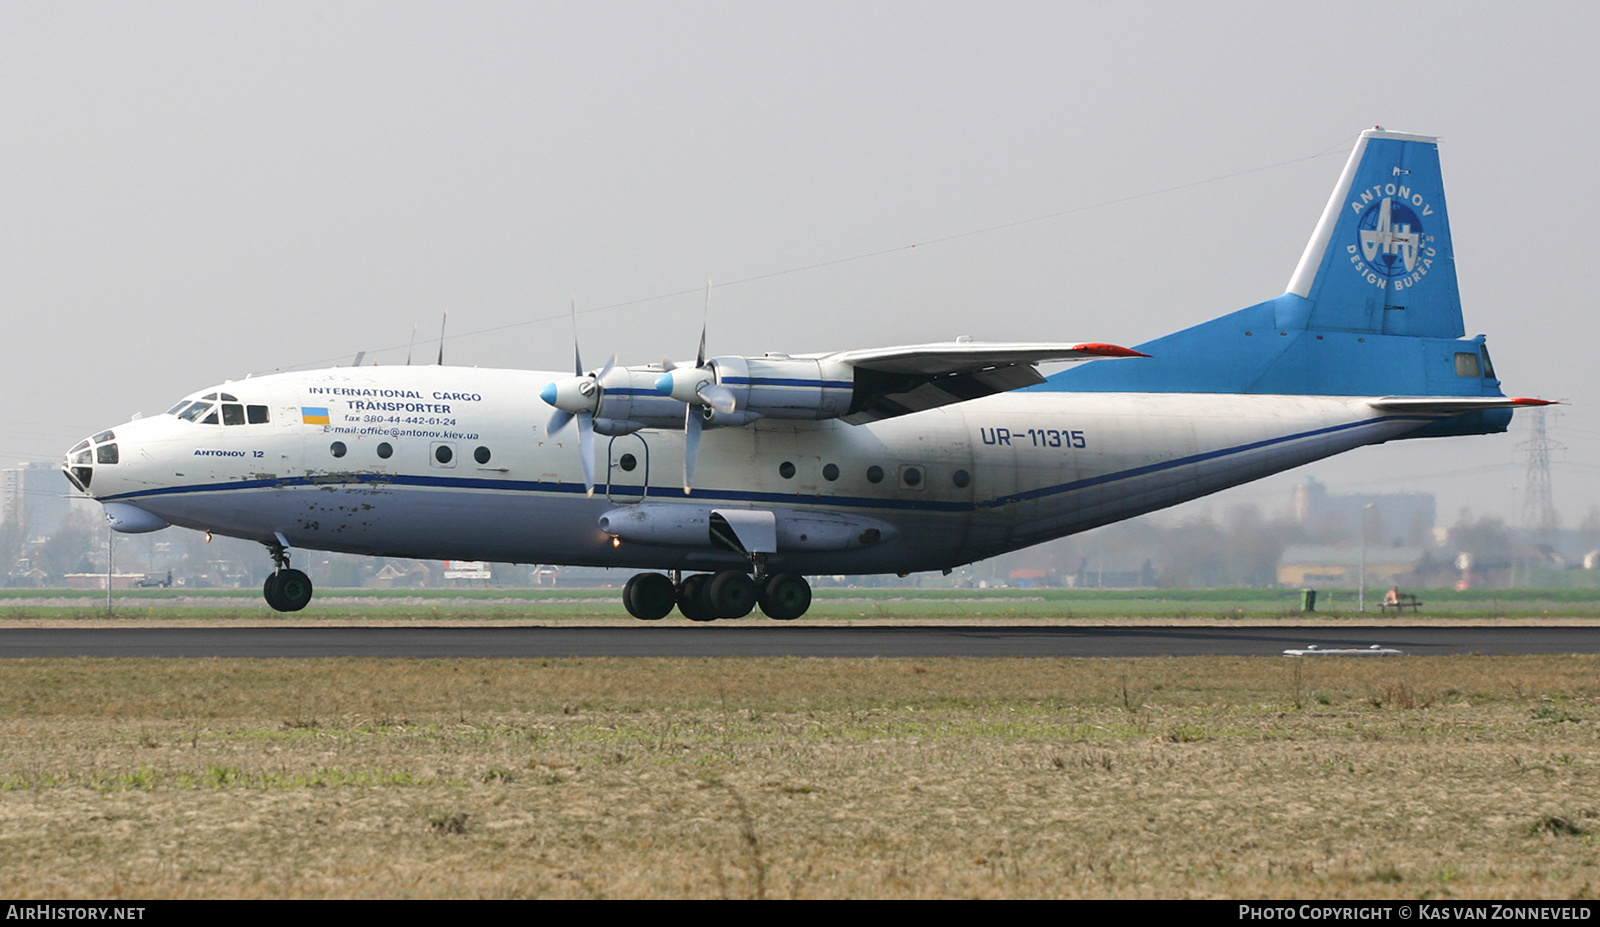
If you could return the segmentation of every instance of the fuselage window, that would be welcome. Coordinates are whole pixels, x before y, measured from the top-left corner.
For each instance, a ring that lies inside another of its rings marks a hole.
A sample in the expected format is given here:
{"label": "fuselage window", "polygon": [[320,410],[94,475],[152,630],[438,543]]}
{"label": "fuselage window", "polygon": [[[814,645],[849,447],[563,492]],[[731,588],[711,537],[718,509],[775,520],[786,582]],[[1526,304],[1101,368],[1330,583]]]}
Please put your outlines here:
{"label": "fuselage window", "polygon": [[451,463],[453,459],[453,451],[449,445],[445,444],[440,444],[435,448],[434,455],[437,462],[442,465],[447,465]]}
{"label": "fuselage window", "polygon": [[879,466],[873,465],[868,468],[866,476],[868,481],[875,484],[881,482],[884,477],[884,470]]}
{"label": "fuselage window", "polygon": [[488,463],[491,458],[491,452],[486,446],[479,446],[474,451],[474,458],[478,464],[483,465]]}
{"label": "fuselage window", "polygon": [[377,455],[383,459],[387,459],[393,455],[393,447],[387,442],[381,442],[376,449]]}
{"label": "fuselage window", "polygon": [[247,413],[247,420],[249,424],[263,424],[269,422],[268,407],[264,405],[250,405],[246,407]]}
{"label": "fuselage window", "polygon": [[780,476],[785,479],[789,479],[793,478],[796,472],[796,467],[792,462],[786,461],[781,463],[778,469]]}
{"label": "fuselage window", "polygon": [[618,459],[618,464],[621,469],[626,472],[632,472],[637,466],[637,459],[632,453],[625,453]]}
{"label": "fuselage window", "polygon": [[330,452],[333,457],[338,458],[342,458],[347,453],[347,447],[343,442],[335,441],[330,446]]}
{"label": "fuselage window", "polygon": [[964,488],[970,485],[971,479],[969,472],[963,469],[958,469],[952,475],[952,481],[955,486],[959,488]]}
{"label": "fuselage window", "polygon": [[1478,353],[1457,352],[1455,356],[1455,367],[1457,376],[1477,378],[1481,376],[1480,359]]}
{"label": "fuselage window", "polygon": [[115,464],[119,462],[119,457],[117,445],[113,443],[99,446],[96,450],[97,463],[102,464]]}
{"label": "fuselage window", "polygon": [[225,403],[221,406],[223,423],[226,425],[240,425],[245,424],[245,413],[244,408],[241,404]]}
{"label": "fuselage window", "polygon": [[830,463],[824,466],[822,472],[825,479],[829,481],[836,481],[840,475],[840,469],[836,464]]}
{"label": "fuselage window", "polygon": [[902,469],[901,474],[901,481],[903,486],[907,488],[919,488],[923,479],[923,475],[921,469],[917,467],[911,466]]}

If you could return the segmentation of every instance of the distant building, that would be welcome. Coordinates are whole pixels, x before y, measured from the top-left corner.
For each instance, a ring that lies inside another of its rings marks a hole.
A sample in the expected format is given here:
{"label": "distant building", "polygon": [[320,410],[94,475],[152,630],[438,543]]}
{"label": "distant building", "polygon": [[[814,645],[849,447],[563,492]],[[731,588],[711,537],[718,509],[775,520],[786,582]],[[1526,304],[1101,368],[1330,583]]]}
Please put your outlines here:
{"label": "distant building", "polygon": [[[1286,587],[1356,587],[1360,585],[1362,553],[1359,547],[1335,547],[1308,545],[1296,545],[1287,548],[1279,561],[1277,575],[1279,585]],[[1427,562],[1426,552],[1418,547],[1369,547],[1366,553],[1366,573],[1368,587],[1410,584]]]}
{"label": "distant building", "polygon": [[[1384,546],[1400,544],[1418,547],[1428,546],[1437,520],[1434,494],[1415,492],[1366,494],[1332,493],[1321,482],[1309,477],[1294,490],[1293,510],[1296,522],[1313,537],[1330,540],[1347,539],[1359,542],[1362,535],[1363,516],[1368,519],[1368,543]],[[1368,514],[1367,505],[1374,507]]]}
{"label": "distant building", "polygon": [[0,470],[0,523],[20,526],[19,537],[30,538],[54,535],[58,531],[69,510],[70,487],[61,474],[59,464],[34,462]]}

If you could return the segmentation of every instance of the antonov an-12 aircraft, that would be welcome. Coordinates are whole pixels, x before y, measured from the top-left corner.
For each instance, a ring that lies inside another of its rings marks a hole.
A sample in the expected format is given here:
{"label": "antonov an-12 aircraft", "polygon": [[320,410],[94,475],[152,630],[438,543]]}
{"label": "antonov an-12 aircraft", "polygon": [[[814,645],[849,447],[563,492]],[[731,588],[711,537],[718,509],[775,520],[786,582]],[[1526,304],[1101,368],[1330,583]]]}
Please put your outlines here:
{"label": "antonov an-12 aircraft", "polygon": [[[1363,131],[1283,295],[1130,349],[1099,343],[984,344],[964,341],[808,355],[702,356],[688,363],[551,372],[435,366],[359,366],[252,377],[199,390],[163,413],[100,432],[69,450],[63,471],[74,486],[101,502],[112,529],[137,534],[176,525],[262,542],[277,566],[262,590],[273,609],[294,612],[311,601],[312,584],[289,560],[296,548],[391,556],[632,568],[624,605],[637,619],[660,620],[675,608],[694,621],[743,617],[757,607],[774,619],[797,619],[811,603],[806,574],[872,574],[944,570],[1183,502],[1361,446],[1399,439],[1504,432],[1514,407],[1544,402],[1503,396],[1482,337],[1465,338],[1436,139],[1376,129]],[[1036,363],[1093,359],[1045,378]]]}

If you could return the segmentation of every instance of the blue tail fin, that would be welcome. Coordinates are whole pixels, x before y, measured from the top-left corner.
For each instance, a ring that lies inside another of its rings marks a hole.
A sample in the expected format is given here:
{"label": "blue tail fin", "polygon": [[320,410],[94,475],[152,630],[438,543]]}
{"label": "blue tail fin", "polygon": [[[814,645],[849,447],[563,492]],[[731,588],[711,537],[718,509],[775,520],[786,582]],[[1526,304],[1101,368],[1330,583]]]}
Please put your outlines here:
{"label": "blue tail fin", "polygon": [[1464,330],[1436,140],[1375,130],[1363,132],[1290,283],[1288,294],[1310,300],[1309,328],[1328,331],[1349,331],[1459,339]]}
{"label": "blue tail fin", "polygon": [[[1464,330],[1436,139],[1372,129],[1362,133],[1283,296],[1137,346],[1152,358],[1090,364],[1057,374],[1036,389],[1076,391],[1201,392],[1333,395],[1502,395],[1481,337],[1462,341]],[[1424,430],[1431,434],[1501,431],[1510,413],[1486,411]]]}

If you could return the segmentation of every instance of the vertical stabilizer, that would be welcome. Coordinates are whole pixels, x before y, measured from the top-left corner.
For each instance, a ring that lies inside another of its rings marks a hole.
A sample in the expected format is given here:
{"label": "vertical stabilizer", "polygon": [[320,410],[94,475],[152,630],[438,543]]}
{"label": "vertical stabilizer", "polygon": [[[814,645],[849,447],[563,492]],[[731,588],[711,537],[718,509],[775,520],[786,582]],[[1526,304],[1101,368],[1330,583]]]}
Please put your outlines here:
{"label": "vertical stabilizer", "polygon": [[[1074,391],[1225,393],[1396,396],[1501,396],[1482,337],[1466,340],[1436,139],[1375,129],[1362,132],[1291,278],[1287,293],[1137,346],[1148,358],[1085,366],[1058,373],[1036,389]],[[1510,414],[1499,410],[1452,420],[1455,434],[1503,429]]]}
{"label": "vertical stabilizer", "polygon": [[1436,138],[1369,129],[1361,135],[1290,282],[1287,292],[1312,302],[1307,327],[1327,331],[1351,331],[1450,338],[1462,337],[1464,330]]}

